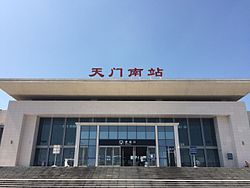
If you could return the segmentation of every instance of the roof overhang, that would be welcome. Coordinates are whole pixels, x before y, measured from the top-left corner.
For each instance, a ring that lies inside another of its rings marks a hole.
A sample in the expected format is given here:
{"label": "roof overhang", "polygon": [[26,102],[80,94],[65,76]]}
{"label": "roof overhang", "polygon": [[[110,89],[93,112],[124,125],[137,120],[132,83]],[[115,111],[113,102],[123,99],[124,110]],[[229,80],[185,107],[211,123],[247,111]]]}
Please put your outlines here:
{"label": "roof overhang", "polygon": [[236,101],[248,94],[250,91],[250,80],[88,80],[66,79],[0,79],[0,89],[1,89],[17,100],[158,100],[203,101]]}

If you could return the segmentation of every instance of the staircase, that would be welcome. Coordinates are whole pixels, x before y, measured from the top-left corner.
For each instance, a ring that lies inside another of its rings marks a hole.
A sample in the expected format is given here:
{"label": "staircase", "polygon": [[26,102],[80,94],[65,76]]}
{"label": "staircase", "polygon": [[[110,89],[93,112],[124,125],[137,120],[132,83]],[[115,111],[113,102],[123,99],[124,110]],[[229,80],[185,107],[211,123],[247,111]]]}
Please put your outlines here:
{"label": "staircase", "polygon": [[216,187],[250,187],[250,169],[246,168],[242,169],[218,168],[155,168],[133,167],[101,167],[95,168],[75,167],[66,167],[68,168],[60,167],[55,168],[49,167],[0,167],[0,187]]}

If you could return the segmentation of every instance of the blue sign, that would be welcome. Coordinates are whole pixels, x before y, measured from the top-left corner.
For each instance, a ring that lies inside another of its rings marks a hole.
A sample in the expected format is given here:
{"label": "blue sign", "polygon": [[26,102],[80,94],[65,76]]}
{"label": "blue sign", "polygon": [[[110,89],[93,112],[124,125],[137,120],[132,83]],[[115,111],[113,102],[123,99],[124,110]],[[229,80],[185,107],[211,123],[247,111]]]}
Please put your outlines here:
{"label": "blue sign", "polygon": [[190,155],[194,155],[197,154],[197,147],[195,146],[190,146],[190,150],[189,151]]}

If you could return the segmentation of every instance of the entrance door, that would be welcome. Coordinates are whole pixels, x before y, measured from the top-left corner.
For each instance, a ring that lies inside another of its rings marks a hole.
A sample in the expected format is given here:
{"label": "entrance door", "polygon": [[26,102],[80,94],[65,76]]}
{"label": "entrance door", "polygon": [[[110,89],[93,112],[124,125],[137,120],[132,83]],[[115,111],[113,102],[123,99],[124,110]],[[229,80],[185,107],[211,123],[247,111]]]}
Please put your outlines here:
{"label": "entrance door", "polygon": [[170,165],[167,165],[171,167],[176,166],[176,164],[175,159],[176,161],[175,156],[175,148],[173,147],[169,147],[167,148],[168,152],[168,161],[169,159],[168,164]]}
{"label": "entrance door", "polygon": [[136,152],[135,161],[136,159],[135,165],[138,166],[145,166],[145,162],[147,161],[147,147],[136,147],[135,150],[136,148]]}
{"label": "entrance door", "polygon": [[121,147],[121,155],[122,153],[121,162],[122,166],[133,166],[134,160],[133,147]]}

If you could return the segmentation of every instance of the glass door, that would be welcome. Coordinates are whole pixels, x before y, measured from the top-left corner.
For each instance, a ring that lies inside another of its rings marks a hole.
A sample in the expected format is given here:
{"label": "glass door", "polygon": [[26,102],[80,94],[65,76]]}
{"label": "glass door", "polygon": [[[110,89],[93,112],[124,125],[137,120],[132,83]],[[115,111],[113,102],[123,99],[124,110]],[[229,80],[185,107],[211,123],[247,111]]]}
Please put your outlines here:
{"label": "glass door", "polygon": [[148,167],[149,166],[156,166],[156,152],[155,147],[148,147],[147,156]]}

